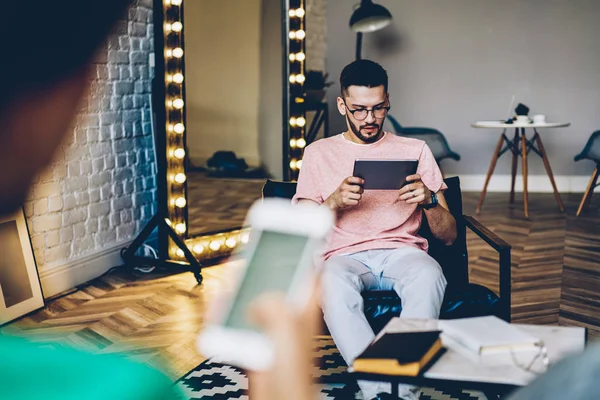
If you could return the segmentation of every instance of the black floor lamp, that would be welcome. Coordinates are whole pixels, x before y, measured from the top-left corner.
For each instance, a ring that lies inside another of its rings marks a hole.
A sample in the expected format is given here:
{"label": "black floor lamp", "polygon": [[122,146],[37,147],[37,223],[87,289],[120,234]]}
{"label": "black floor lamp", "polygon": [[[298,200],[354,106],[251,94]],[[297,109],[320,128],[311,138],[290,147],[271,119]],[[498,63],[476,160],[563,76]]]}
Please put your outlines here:
{"label": "black floor lamp", "polygon": [[376,31],[381,29],[390,24],[392,20],[392,16],[388,9],[380,5],[372,3],[372,0],[362,0],[359,6],[354,10],[349,23],[352,31],[357,32],[356,49],[356,60],[361,59],[362,45],[362,34]]}

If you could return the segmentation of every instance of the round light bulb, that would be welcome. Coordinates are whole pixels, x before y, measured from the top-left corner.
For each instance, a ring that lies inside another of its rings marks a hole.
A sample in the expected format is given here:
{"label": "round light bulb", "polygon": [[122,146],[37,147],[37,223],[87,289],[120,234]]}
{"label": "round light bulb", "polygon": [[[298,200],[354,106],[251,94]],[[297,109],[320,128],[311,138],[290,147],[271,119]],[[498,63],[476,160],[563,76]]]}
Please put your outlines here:
{"label": "round light bulb", "polygon": [[210,242],[209,247],[210,249],[214,251],[218,251],[220,248],[221,247],[221,243],[220,242],[215,240],[215,241]]}
{"label": "round light bulb", "polygon": [[292,9],[290,10],[289,11],[289,17],[293,17],[292,18],[296,16],[296,10]]}
{"label": "round light bulb", "polygon": [[306,140],[303,138],[299,138],[298,140],[297,138],[296,144],[298,148],[304,148],[306,145]]}
{"label": "round light bulb", "polygon": [[296,124],[300,127],[301,127],[305,126],[306,122],[305,118],[303,117],[298,117],[296,120]]}
{"label": "round light bulb", "polygon": [[179,159],[183,159],[185,156],[185,150],[182,148],[177,148],[174,152],[174,157]]}
{"label": "round light bulb", "polygon": [[296,32],[294,31],[290,31],[289,34],[289,38],[291,39],[295,39],[296,37]]}
{"label": "round light bulb", "polygon": [[297,146],[297,142],[296,139],[292,139],[294,138],[290,139],[290,147],[294,148]]}
{"label": "round light bulb", "polygon": [[184,125],[182,123],[178,123],[173,126],[173,131],[178,134],[180,134],[184,133],[185,129]]}
{"label": "round light bulb", "polygon": [[172,56],[176,58],[180,58],[183,57],[183,49],[179,47],[172,50]]}
{"label": "round light bulb", "polygon": [[297,32],[296,30],[295,37],[300,40],[301,40],[305,38],[306,34],[304,30],[298,30]]}
{"label": "round light bulb", "polygon": [[183,208],[186,206],[187,202],[185,198],[183,197],[178,197],[175,201],[175,205],[179,208]]}
{"label": "round light bulb", "polygon": [[184,101],[181,99],[180,98],[173,100],[172,106],[176,109],[182,109],[184,106]]}
{"label": "round light bulb", "polygon": [[200,254],[204,251],[204,247],[201,245],[197,244],[193,246],[192,251],[196,254]]}
{"label": "round light bulb", "polygon": [[164,30],[165,28],[165,32],[171,32],[172,30],[172,25],[169,23],[165,23]]}
{"label": "round light bulb", "polygon": [[305,14],[305,13],[304,9],[300,8],[299,8],[295,10],[295,16],[299,18],[303,18]]}
{"label": "round light bulb", "polygon": [[177,21],[172,24],[171,27],[174,32],[181,32],[183,28],[183,26],[181,22]]}
{"label": "round light bulb", "polygon": [[296,161],[295,159],[294,159],[290,161],[289,165],[292,170],[295,170],[297,168]]}
{"label": "round light bulb", "polygon": [[183,74],[179,73],[177,73],[173,75],[171,79],[172,79],[173,82],[180,84],[184,81],[184,77]]}
{"label": "round light bulb", "polygon": [[176,251],[176,255],[179,257],[184,257],[185,255],[185,254],[182,249],[177,249]]}
{"label": "round light bulb", "polygon": [[237,243],[236,239],[232,238],[228,238],[225,243],[226,246],[230,248],[234,248],[235,247]]}
{"label": "round light bulb", "polygon": [[174,176],[174,180],[176,183],[183,184],[186,180],[186,175],[182,173],[179,173]]}
{"label": "round light bulb", "polygon": [[247,233],[241,235],[241,239],[240,239],[243,244],[247,244],[249,240],[249,234]]}
{"label": "round light bulb", "polygon": [[171,4],[177,6],[181,5],[182,4],[182,0],[171,0]]}
{"label": "round light bulb", "polygon": [[164,3],[166,5],[170,5],[171,4],[171,0],[165,0]]}
{"label": "round light bulb", "polygon": [[294,74],[290,75],[289,80],[289,82],[293,84],[294,83],[296,83],[296,75],[292,75]]}
{"label": "round light bulb", "polygon": [[298,160],[296,163],[296,165],[297,169],[301,169],[302,165],[302,160]]}
{"label": "round light bulb", "polygon": [[304,61],[306,57],[305,54],[306,53],[300,52],[295,55],[296,60],[299,61]]}
{"label": "round light bulb", "polygon": [[293,53],[290,53],[289,56],[289,60],[293,62],[294,60],[295,62],[296,57],[297,56]]}
{"label": "round light bulb", "polygon": [[290,125],[292,126],[296,126],[297,122],[297,119],[295,117],[291,117],[289,121]]}
{"label": "round light bulb", "polygon": [[296,75],[296,82],[301,84],[305,82],[305,76],[301,74],[297,74],[299,75]]}
{"label": "round light bulb", "polygon": [[182,234],[186,232],[186,227],[184,223],[179,223],[175,225],[175,231],[180,234]]}

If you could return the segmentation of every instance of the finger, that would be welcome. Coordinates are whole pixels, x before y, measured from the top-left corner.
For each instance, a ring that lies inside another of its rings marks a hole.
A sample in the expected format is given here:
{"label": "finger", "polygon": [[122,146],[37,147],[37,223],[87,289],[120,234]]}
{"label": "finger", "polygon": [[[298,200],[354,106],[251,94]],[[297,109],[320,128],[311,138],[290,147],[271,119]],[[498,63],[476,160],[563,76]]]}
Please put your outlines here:
{"label": "finger", "polygon": [[342,192],[343,191],[354,193],[362,193],[362,187],[358,185],[346,185],[342,188]]}
{"label": "finger", "polygon": [[414,174],[409,176],[406,178],[406,181],[412,182],[413,181],[421,180],[421,176],[418,174]]}
{"label": "finger", "polygon": [[364,179],[363,179],[359,177],[349,176],[351,177],[346,178],[345,181],[347,184],[356,185],[364,185]]}
{"label": "finger", "polygon": [[362,198],[361,194],[355,193],[348,193],[344,196],[344,200],[347,201],[358,201]]}
{"label": "finger", "polygon": [[419,195],[421,196],[414,197],[407,200],[406,203],[411,204],[417,203],[417,204],[422,202],[425,200],[425,196],[423,195]]}
{"label": "finger", "polygon": [[350,199],[345,202],[346,206],[354,206],[358,205],[359,201],[360,200],[356,200]]}

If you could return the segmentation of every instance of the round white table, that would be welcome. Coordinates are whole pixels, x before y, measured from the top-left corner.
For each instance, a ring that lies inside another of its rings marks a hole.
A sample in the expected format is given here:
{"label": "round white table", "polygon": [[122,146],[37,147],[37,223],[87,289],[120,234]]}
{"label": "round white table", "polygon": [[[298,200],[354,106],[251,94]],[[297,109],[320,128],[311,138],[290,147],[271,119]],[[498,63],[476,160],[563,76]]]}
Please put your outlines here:
{"label": "round white table", "polygon": [[[564,212],[564,206],[556,185],[550,165],[540,136],[536,128],[556,128],[567,127],[571,124],[567,122],[561,122],[553,123],[549,122],[539,123],[526,123],[515,121],[511,125],[503,121],[478,121],[470,125],[475,128],[494,129],[502,129],[502,131],[488,170],[484,186],[477,206],[476,213],[479,214],[487,192],[488,185],[495,168],[498,158],[502,156],[505,152],[510,151],[513,155],[512,161],[510,203],[514,203],[514,190],[518,156],[522,157],[523,190],[524,212],[526,218],[529,218],[528,201],[527,176],[527,156],[531,150],[541,157],[552,186],[558,206],[561,212]],[[526,129],[533,129],[534,134],[531,140],[528,140],[526,136]],[[514,128],[514,136],[511,140],[506,134],[506,130]]]}

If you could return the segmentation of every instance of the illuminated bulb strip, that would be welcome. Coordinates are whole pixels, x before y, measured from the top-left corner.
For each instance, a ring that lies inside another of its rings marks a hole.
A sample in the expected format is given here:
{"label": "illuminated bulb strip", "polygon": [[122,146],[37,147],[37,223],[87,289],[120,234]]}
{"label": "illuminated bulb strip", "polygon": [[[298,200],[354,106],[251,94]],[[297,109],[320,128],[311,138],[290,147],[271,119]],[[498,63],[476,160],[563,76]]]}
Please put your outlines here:
{"label": "illuminated bulb strip", "polygon": [[166,57],[169,58],[179,58],[183,57],[183,49],[179,47],[172,49],[167,49],[165,52]]}
{"label": "illuminated bulb strip", "polygon": [[175,133],[179,134],[183,134],[185,130],[185,128],[183,124],[182,123],[178,123],[174,125],[173,128],[172,128]]}
{"label": "illuminated bulb strip", "polygon": [[178,98],[174,100],[173,99],[172,104],[171,102],[173,108],[178,109],[182,109],[184,106],[184,102],[182,99]]}
{"label": "illuminated bulb strip", "polygon": [[178,148],[173,152],[173,156],[178,159],[183,159],[185,156],[185,150],[182,148]]}
{"label": "illuminated bulb strip", "polygon": [[175,230],[178,234],[182,234],[186,232],[186,227],[184,223],[179,223],[175,225]]}
{"label": "illuminated bulb strip", "polygon": [[187,204],[187,202],[185,198],[183,197],[178,197],[175,201],[174,203],[176,207],[180,208],[184,208]]}
{"label": "illuminated bulb strip", "polygon": [[174,176],[174,181],[177,183],[181,184],[185,183],[186,179],[187,179],[185,174],[181,173],[179,173]]}
{"label": "illuminated bulb strip", "polygon": [[305,14],[305,13],[304,9],[300,8],[296,9],[293,9],[289,10],[289,16],[292,18],[296,17],[299,18],[303,18]]}
{"label": "illuminated bulb strip", "polygon": [[181,22],[177,21],[178,22],[174,22],[171,26],[172,31],[175,32],[181,32],[183,28],[183,26]]}
{"label": "illuminated bulb strip", "polygon": [[303,30],[298,30],[296,31],[290,31],[289,34],[289,38],[293,40],[295,39],[298,40],[303,40],[306,36],[306,32]]}

